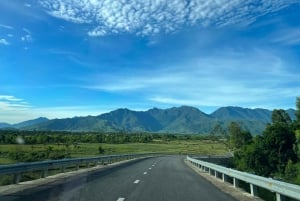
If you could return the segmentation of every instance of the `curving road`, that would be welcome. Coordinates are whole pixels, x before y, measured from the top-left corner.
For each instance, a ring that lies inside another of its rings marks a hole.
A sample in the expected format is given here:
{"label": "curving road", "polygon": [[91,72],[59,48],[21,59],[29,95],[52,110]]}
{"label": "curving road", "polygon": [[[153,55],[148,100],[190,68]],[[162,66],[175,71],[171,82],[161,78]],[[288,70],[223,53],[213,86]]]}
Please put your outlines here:
{"label": "curving road", "polygon": [[197,201],[233,201],[235,199],[222,192],[210,183],[201,177],[185,164],[182,157],[178,156],[166,156],[164,157],[150,158],[133,161],[115,166],[104,168],[96,172],[83,174],[72,178],[62,179],[46,185],[42,185],[38,188],[28,190],[11,195],[0,196],[0,200],[7,201],[15,200],[20,201],[125,201]]}

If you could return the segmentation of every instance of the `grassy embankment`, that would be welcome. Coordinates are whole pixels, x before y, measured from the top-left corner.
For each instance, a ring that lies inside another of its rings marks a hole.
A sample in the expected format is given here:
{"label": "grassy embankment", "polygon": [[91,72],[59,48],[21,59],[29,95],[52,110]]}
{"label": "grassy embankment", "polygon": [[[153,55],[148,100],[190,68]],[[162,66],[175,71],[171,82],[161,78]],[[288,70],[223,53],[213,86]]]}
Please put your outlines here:
{"label": "grassy embankment", "polygon": [[80,143],[75,146],[71,145],[66,148],[65,145],[50,144],[44,145],[26,145],[14,144],[0,145],[0,153],[5,153],[0,156],[0,164],[9,164],[18,162],[11,159],[7,157],[9,153],[14,152],[21,152],[42,151],[46,150],[49,146],[53,148],[53,150],[58,150],[62,149],[67,150],[70,154],[71,158],[84,157],[95,156],[99,156],[99,145],[104,149],[104,155],[115,154],[135,153],[156,152],[172,154],[190,154],[213,155],[218,155],[225,154],[227,151],[225,145],[219,142],[215,142],[207,140],[190,140],[186,141],[180,140],[175,140],[173,141],[154,141],[151,143],[138,143],[116,144],[92,143]]}

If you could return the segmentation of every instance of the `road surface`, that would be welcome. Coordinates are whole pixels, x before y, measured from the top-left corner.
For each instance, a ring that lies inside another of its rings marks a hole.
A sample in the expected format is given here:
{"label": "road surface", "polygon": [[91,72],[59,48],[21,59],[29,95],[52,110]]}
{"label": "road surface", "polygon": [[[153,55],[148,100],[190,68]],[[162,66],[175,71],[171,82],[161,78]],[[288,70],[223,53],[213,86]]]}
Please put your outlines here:
{"label": "road surface", "polygon": [[222,192],[210,183],[201,177],[185,164],[182,156],[165,156],[160,157],[144,159],[121,164],[116,166],[103,168],[96,172],[84,174],[69,178],[61,179],[36,188],[17,193],[12,195],[0,196],[0,201],[10,201],[14,200],[19,201],[197,201],[232,201],[236,199]]}

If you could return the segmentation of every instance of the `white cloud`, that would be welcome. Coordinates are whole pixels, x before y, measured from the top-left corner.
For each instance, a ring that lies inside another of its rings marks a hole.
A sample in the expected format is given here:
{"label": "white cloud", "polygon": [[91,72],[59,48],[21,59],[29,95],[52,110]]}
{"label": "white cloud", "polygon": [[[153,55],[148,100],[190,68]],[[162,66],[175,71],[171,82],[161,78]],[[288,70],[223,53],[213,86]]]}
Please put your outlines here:
{"label": "white cloud", "polygon": [[5,45],[9,45],[10,44],[7,40],[2,38],[1,40],[0,38],[0,44]]}
{"label": "white cloud", "polygon": [[31,33],[28,29],[24,28],[23,27],[23,31],[27,33],[27,34],[31,34]]}
{"label": "white cloud", "polygon": [[14,97],[15,96],[7,95],[0,95],[0,115],[3,112],[8,113],[12,111],[21,111],[26,110],[31,107],[27,102],[22,99]]}
{"label": "white cloud", "polygon": [[109,34],[115,34],[127,32],[139,35],[153,35],[159,33],[166,33],[173,32],[179,29],[183,26],[191,26],[198,24],[205,26],[215,25],[219,27],[236,24],[245,25],[252,23],[259,17],[271,13],[275,12],[295,3],[300,3],[300,0],[279,0],[275,1],[265,0],[253,2],[252,0],[160,0],[155,1],[151,0],[132,0],[128,1],[120,0],[71,0],[67,1],[61,0],[39,0],[40,4],[44,7],[49,14],[55,17],[63,19],[71,22],[89,24],[92,28],[88,31],[88,35],[93,36],[101,36]]}
{"label": "white cloud", "polygon": [[31,35],[25,35],[21,37],[21,40],[25,42],[31,42],[32,40],[32,39]]}
{"label": "white cloud", "polygon": [[10,95],[0,95],[0,100],[11,101],[23,101],[23,99],[20,99]]}
{"label": "white cloud", "polygon": [[11,29],[15,29],[13,27],[8,25],[0,24],[0,28]]}
{"label": "white cloud", "polygon": [[25,3],[24,6],[30,8],[32,5],[28,3]]}
{"label": "white cloud", "polygon": [[102,108],[98,106],[71,106],[49,107],[34,107],[29,103],[20,98],[10,95],[0,95],[0,122],[15,123],[40,117],[55,118],[64,118],[77,116],[98,115],[102,113],[107,112],[112,108]]}
{"label": "white cloud", "polygon": [[25,28],[23,28],[23,30],[26,34],[21,37],[21,41],[26,42],[31,42],[32,40],[31,32],[27,29]]}
{"label": "white cloud", "polygon": [[287,71],[287,63],[280,57],[268,49],[264,50],[258,49],[243,53],[237,52],[232,52],[219,49],[220,53],[205,57],[192,59],[179,64],[175,64],[156,68],[149,68],[152,70],[136,70],[134,74],[119,72],[112,76],[103,74],[96,76],[88,76],[90,80],[95,80],[84,87],[94,90],[106,91],[117,94],[121,93],[137,95],[153,102],[174,105],[213,106],[236,105],[250,107],[264,103],[267,108],[272,104],[276,104],[280,105],[285,100],[290,100],[299,94],[299,77],[297,72]]}
{"label": "white cloud", "polygon": [[289,28],[279,31],[279,33],[275,34],[277,35],[273,37],[273,42],[278,43],[280,43],[288,45],[299,45],[300,43],[300,27],[296,28]]}
{"label": "white cloud", "polygon": [[94,116],[107,112],[117,108],[103,108],[96,106],[72,106],[50,107],[30,107],[26,108],[22,107],[14,107],[14,109],[5,110],[1,109],[2,106],[3,108],[3,103],[0,101],[0,122],[13,123],[17,123],[28,120],[33,119],[40,117],[46,117],[50,119],[59,118],[68,118],[78,116],[85,116],[92,115]]}

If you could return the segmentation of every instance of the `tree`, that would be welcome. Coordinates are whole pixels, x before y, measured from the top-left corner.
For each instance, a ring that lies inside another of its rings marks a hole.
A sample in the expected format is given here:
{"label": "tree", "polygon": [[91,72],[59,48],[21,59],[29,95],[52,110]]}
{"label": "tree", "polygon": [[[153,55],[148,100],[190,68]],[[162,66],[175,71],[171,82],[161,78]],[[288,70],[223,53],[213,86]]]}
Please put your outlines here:
{"label": "tree", "polygon": [[298,127],[296,128],[300,129],[300,97],[297,97],[296,100],[296,110],[295,114],[296,116],[296,120],[298,124]]}
{"label": "tree", "polygon": [[273,109],[272,116],[272,122],[273,124],[278,123],[287,124],[291,124],[292,122],[291,118],[290,117],[286,111],[281,109],[275,109],[274,111]]}
{"label": "tree", "polygon": [[240,126],[235,122],[231,122],[228,129],[229,131],[229,146],[234,149],[240,149],[241,147],[250,143],[252,139],[251,133],[247,131],[242,130]]}
{"label": "tree", "polygon": [[297,160],[297,156],[294,150],[296,139],[294,130],[292,128],[292,123],[287,113],[283,110],[274,110],[272,114],[272,124],[269,124],[263,134],[265,148],[268,153],[268,161],[271,169],[280,173],[284,173],[285,168],[288,161],[290,160],[294,162]]}
{"label": "tree", "polygon": [[253,143],[250,144],[245,146],[240,150],[236,151],[234,157],[234,162],[237,168],[241,170],[254,173],[260,175],[264,176],[268,176],[272,171],[268,163],[268,156],[265,149],[263,141],[263,139],[261,136],[257,136],[253,139]]}
{"label": "tree", "polygon": [[105,152],[105,150],[101,147],[103,146],[99,146],[98,149],[99,154],[104,154]]}
{"label": "tree", "polygon": [[300,159],[300,97],[297,97],[296,100],[296,109],[295,116],[296,114],[296,119],[294,123],[295,128],[296,142],[295,151]]}
{"label": "tree", "polygon": [[211,131],[210,134],[210,135],[215,136],[225,136],[226,134],[226,132],[218,122]]}

